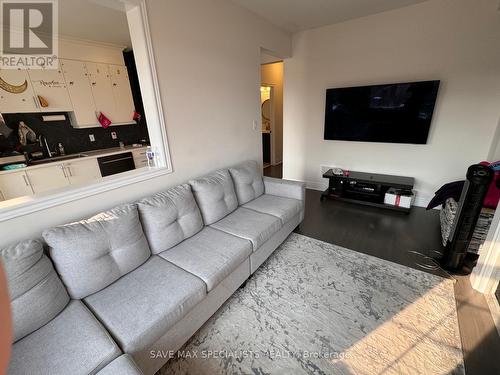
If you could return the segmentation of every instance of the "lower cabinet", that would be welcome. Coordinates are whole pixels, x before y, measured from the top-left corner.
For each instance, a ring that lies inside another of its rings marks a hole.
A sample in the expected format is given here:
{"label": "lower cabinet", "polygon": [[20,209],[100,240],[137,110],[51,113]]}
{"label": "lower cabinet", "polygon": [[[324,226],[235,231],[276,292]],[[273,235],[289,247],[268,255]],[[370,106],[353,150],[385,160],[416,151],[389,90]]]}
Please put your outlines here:
{"label": "lower cabinet", "polygon": [[36,194],[39,193],[64,187],[69,185],[69,180],[66,172],[64,168],[64,164],[58,164],[54,165],[51,165],[38,168],[30,169],[26,171],[34,193]]}
{"label": "lower cabinet", "polygon": [[146,154],[146,148],[140,148],[142,149],[132,151],[133,158],[135,166],[136,169],[146,167],[148,166],[148,162]]}
{"label": "lower cabinet", "polygon": [[[102,178],[98,162],[96,158],[85,158],[80,160],[76,159],[62,163],[52,163],[37,167],[29,168],[23,170],[0,174],[0,201],[12,199],[23,196],[29,196],[36,194],[66,187],[67,186],[88,183],[99,180]],[[136,150],[138,154],[134,153],[134,160],[137,168],[147,165],[147,160],[145,154],[145,150]]]}
{"label": "lower cabinet", "polygon": [[0,200],[7,200],[23,196],[29,196],[35,194],[66,187],[66,186],[95,181],[102,179],[96,158],[79,160],[58,164],[51,164],[36,168],[30,168],[23,171],[7,173],[0,175]]}
{"label": "lower cabinet", "polygon": [[25,171],[21,171],[17,172],[12,172],[0,175],[0,200],[7,200],[12,199],[23,196],[29,196],[33,194],[29,179]]}
{"label": "lower cabinet", "polygon": [[99,167],[96,159],[90,159],[88,160],[82,160],[69,162],[64,164],[66,173],[68,178],[71,185],[82,183],[95,181],[101,179],[101,175]]}

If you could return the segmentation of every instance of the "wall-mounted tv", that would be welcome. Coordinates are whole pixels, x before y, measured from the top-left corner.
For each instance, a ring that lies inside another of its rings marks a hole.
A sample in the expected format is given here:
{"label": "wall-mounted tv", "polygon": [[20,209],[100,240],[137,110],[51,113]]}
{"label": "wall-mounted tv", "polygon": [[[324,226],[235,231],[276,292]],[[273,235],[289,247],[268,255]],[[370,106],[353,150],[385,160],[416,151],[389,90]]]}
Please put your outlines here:
{"label": "wall-mounted tv", "polygon": [[426,144],[427,140],[439,87],[440,81],[424,81],[418,82],[326,89],[326,101],[324,139],[329,140],[394,143]]}

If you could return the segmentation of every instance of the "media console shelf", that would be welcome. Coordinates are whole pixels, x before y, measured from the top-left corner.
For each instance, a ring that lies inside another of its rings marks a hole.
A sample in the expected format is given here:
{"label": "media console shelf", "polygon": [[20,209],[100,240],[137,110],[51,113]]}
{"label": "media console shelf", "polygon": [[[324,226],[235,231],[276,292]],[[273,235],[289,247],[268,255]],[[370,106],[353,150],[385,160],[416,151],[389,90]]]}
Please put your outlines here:
{"label": "media console shelf", "polygon": [[348,175],[335,175],[331,169],[322,175],[329,180],[329,187],[321,194],[321,200],[328,198],[348,202],[389,209],[409,213],[410,208],[400,207],[384,203],[385,194],[391,188],[412,191],[414,186],[414,178],[410,177],[397,176],[378,174],[350,171]]}

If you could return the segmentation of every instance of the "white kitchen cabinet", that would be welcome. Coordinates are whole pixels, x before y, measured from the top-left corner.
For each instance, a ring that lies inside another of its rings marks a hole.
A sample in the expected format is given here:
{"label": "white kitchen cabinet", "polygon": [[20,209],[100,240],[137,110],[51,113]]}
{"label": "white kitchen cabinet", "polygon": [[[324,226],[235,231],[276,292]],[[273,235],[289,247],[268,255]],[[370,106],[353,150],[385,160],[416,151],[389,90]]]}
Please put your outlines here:
{"label": "white kitchen cabinet", "polygon": [[135,108],[133,100],[131,88],[128,73],[126,66],[116,65],[108,65],[113,92],[114,104],[114,111],[112,114],[113,122],[118,123],[128,123],[133,122],[133,113]]}
{"label": "white kitchen cabinet", "polygon": [[70,115],[72,125],[77,128],[92,127],[99,126],[96,115],[96,104],[95,106],[89,75],[85,62],[73,60],[61,60],[61,67],[64,75],[72,105],[72,111]]}
{"label": "white kitchen cabinet", "polygon": [[92,92],[97,114],[101,112],[112,122],[114,122],[115,105],[113,95],[113,91],[111,81],[107,64],[92,63],[88,62],[86,65],[90,79]]}
{"label": "white kitchen cabinet", "polygon": [[133,158],[135,166],[136,169],[144,167],[147,167],[148,165],[146,154],[146,148],[140,148],[142,149],[134,150],[132,152]]}
{"label": "white kitchen cabinet", "polygon": [[[33,88],[33,90],[38,101],[40,112],[61,112],[72,111],[72,107],[65,80],[61,69],[30,69],[28,72]],[[43,107],[42,98],[47,102],[48,106]]]}
{"label": "white kitchen cabinet", "polygon": [[51,164],[34,168],[29,168],[23,171],[0,174],[0,200],[6,200],[24,196],[31,196],[31,195],[61,188],[71,185],[101,180],[101,176],[98,164],[96,158],[87,158],[82,160],[74,160],[65,163]]}
{"label": "white kitchen cabinet", "polygon": [[38,168],[28,169],[26,172],[32,187],[33,191],[35,194],[64,187],[69,185],[69,180],[65,169],[63,164],[53,164]]}
{"label": "white kitchen cabinet", "polygon": [[1,194],[4,200],[6,200],[24,196],[29,196],[33,194],[33,191],[29,180],[25,171],[21,171],[17,172],[13,172],[7,173],[0,175],[0,188]]}
{"label": "white kitchen cabinet", "polygon": [[68,162],[64,164],[65,170],[68,177],[69,181],[71,185],[78,184],[88,182],[96,181],[101,179],[101,175],[99,167],[96,158],[91,159],[79,160]]}
{"label": "white kitchen cabinet", "polygon": [[[22,113],[37,112],[39,111],[29,76],[27,70],[23,69],[5,69],[0,71],[0,78],[2,81],[0,85],[0,113]],[[8,90],[4,89],[11,85],[15,86]],[[3,89],[2,86],[8,86]],[[14,93],[8,91],[16,91]]]}

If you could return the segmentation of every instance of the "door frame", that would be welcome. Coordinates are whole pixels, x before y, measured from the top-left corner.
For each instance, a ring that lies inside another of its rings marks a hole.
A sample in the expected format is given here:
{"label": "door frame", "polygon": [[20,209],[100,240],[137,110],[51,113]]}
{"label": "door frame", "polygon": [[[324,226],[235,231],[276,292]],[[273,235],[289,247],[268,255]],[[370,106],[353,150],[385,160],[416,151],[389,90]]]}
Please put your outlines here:
{"label": "door frame", "polygon": [[496,211],[492,222],[485,241],[480,249],[478,262],[470,276],[470,281],[473,288],[478,291],[484,294],[494,294],[499,284],[500,274],[500,208],[496,210]]}

